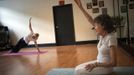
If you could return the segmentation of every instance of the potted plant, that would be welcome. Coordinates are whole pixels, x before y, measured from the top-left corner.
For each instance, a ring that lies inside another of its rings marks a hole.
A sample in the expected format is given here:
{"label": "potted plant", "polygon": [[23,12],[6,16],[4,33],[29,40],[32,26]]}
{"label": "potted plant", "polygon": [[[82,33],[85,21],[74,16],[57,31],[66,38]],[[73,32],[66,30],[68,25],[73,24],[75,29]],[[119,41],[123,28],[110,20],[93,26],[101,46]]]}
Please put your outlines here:
{"label": "potted plant", "polygon": [[122,27],[121,23],[123,20],[123,16],[114,16],[116,17],[112,17],[115,27],[118,28]]}

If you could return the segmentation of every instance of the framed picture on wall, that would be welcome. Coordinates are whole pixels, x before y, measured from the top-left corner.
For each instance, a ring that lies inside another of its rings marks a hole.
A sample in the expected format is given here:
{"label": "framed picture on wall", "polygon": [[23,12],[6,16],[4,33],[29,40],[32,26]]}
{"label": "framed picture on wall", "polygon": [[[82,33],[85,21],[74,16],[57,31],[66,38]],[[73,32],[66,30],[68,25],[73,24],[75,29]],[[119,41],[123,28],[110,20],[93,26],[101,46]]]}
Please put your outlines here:
{"label": "framed picture on wall", "polygon": [[121,6],[121,13],[125,13],[127,11],[126,6]]}
{"label": "framed picture on wall", "polygon": [[87,3],[87,9],[91,9],[92,7],[92,3]]}
{"label": "framed picture on wall", "polygon": [[102,8],[102,14],[107,14],[107,8]]}
{"label": "framed picture on wall", "polygon": [[98,4],[98,0],[92,0],[93,6],[97,6]]}
{"label": "framed picture on wall", "polygon": [[99,8],[93,8],[92,11],[94,13],[99,13]]}
{"label": "framed picture on wall", "polygon": [[99,1],[99,7],[104,7],[104,1]]}

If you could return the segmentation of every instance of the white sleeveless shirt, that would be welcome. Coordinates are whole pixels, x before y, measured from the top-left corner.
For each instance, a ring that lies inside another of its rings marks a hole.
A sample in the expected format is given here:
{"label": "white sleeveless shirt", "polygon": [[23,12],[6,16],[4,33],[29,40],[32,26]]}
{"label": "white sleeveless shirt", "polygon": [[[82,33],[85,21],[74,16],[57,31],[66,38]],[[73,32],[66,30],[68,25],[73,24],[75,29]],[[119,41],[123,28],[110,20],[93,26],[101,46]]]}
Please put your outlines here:
{"label": "white sleeveless shirt", "polygon": [[100,62],[110,62],[111,59],[110,54],[110,46],[117,46],[117,38],[116,38],[114,33],[109,33],[111,34],[108,34],[104,37],[100,36],[99,40],[100,38],[98,45],[97,44],[98,52],[97,61]]}
{"label": "white sleeveless shirt", "polygon": [[30,41],[34,41],[34,43],[37,39],[32,38],[32,37],[34,34],[35,33],[31,33],[29,34],[23,38],[26,43],[29,44]]}

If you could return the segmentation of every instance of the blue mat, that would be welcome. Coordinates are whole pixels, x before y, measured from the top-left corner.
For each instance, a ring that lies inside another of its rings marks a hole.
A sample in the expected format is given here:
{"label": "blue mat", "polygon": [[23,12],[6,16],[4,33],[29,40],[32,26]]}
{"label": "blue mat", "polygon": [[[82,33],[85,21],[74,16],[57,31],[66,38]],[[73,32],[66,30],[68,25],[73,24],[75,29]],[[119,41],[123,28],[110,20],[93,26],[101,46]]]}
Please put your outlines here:
{"label": "blue mat", "polygon": [[[51,70],[46,74],[49,75],[74,75],[74,68],[55,68]],[[110,75],[134,75],[134,67],[115,67],[114,69],[114,73]]]}
{"label": "blue mat", "polygon": [[51,70],[50,70],[47,75],[74,75],[74,68],[55,68]]}
{"label": "blue mat", "polygon": [[114,70],[115,75],[134,75],[134,67],[115,67]]}

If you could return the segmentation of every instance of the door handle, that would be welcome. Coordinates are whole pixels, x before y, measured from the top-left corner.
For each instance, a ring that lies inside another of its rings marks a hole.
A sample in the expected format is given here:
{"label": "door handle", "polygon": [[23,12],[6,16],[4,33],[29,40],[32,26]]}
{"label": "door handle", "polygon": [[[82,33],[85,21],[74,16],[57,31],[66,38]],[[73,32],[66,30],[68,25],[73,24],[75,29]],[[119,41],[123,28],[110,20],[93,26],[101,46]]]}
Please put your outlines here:
{"label": "door handle", "polygon": [[56,26],[56,30],[57,29],[60,27]]}

